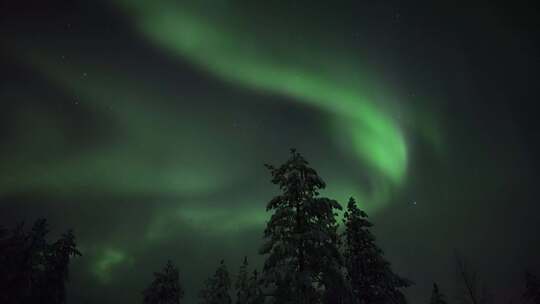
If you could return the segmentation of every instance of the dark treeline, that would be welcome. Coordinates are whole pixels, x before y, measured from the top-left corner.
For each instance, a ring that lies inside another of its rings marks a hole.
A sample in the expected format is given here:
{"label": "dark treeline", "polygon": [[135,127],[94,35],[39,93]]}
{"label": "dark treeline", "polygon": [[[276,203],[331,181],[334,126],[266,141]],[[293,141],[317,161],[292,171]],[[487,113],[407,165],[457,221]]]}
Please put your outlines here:
{"label": "dark treeline", "polygon": [[[319,191],[325,188],[325,184],[318,174],[298,152],[291,150],[290,158],[279,167],[267,165],[272,177],[272,183],[279,187],[281,193],[268,202],[266,210],[272,213],[264,231],[264,245],[259,249],[265,260],[262,270],[250,270],[248,258],[244,258],[239,270],[233,277],[229,274],[225,261],[221,261],[213,275],[207,279],[198,294],[200,304],[248,304],[396,304],[407,303],[403,291],[414,282],[395,273],[370,230],[373,226],[366,213],[358,208],[354,198],[350,198],[345,208],[341,230],[338,221],[337,212],[344,208],[336,201],[319,195]],[[77,248],[73,232],[69,231],[52,243],[47,241],[48,228],[45,220],[38,220],[28,232],[22,224],[10,230],[0,228],[0,303],[66,303],[65,283],[68,279],[68,268],[71,258],[82,255]],[[181,304],[185,292],[181,283],[179,270],[170,260],[163,269],[154,273],[154,278],[142,293],[142,303],[147,304]],[[487,297],[480,293],[476,275],[460,256],[456,255],[457,274],[463,285],[463,302],[475,304],[488,303]],[[540,278],[526,272],[523,302],[540,304]],[[430,304],[446,304],[450,302],[434,282]]]}
{"label": "dark treeline", "polygon": [[68,269],[71,258],[82,255],[76,247],[75,237],[72,231],[65,232],[56,242],[48,242],[46,238],[49,232],[46,220],[41,219],[36,221],[29,231],[25,231],[25,225],[21,224],[11,230],[0,228],[0,303],[9,304],[33,303],[58,304],[66,302],[66,296],[65,283],[68,279]]}

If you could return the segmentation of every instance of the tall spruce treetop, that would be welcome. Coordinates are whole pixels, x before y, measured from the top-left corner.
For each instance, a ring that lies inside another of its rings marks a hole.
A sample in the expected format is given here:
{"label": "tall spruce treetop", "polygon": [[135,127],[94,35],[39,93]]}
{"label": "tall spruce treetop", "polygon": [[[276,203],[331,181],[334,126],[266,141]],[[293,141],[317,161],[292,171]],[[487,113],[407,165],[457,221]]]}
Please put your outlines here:
{"label": "tall spruce treetop", "polygon": [[405,299],[400,289],[411,285],[411,282],[397,275],[391,270],[390,263],[385,260],[383,256],[383,251],[376,245],[374,236],[369,230],[373,225],[367,218],[367,214],[358,208],[353,198],[350,198],[344,217],[345,230],[343,234],[344,240],[344,252],[345,262],[349,279],[354,297],[359,304],[396,303],[404,303]]}
{"label": "tall spruce treetop", "polygon": [[220,261],[220,265],[212,277],[208,278],[205,283],[205,287],[201,291],[199,295],[201,304],[231,304],[232,300],[229,293],[229,290],[231,286],[231,282],[228,271],[225,264],[224,260]]}
{"label": "tall spruce treetop", "polygon": [[324,189],[326,185],[314,169],[308,166],[308,162],[297,152],[293,148],[290,158],[285,163],[278,167],[266,165],[272,175],[272,183],[279,186],[281,194],[273,198],[267,205],[267,211],[273,212],[264,233],[266,241],[260,251],[267,256],[263,270],[263,280],[267,286],[271,285],[274,289],[274,300],[278,303],[288,303],[311,304],[320,302],[322,291],[329,285],[327,281],[341,276],[340,268],[342,264],[342,259],[338,249],[338,243],[337,224],[335,218],[335,210],[341,210],[341,206],[334,200],[319,196],[319,190]]}
{"label": "tall spruce treetop", "polygon": [[432,296],[431,294],[430,304],[446,304],[445,296],[440,292],[437,284],[435,282],[433,285]]}
{"label": "tall spruce treetop", "polygon": [[154,273],[154,279],[149,287],[143,291],[143,304],[179,304],[184,294],[184,292],[179,280],[179,270],[174,266],[170,260],[169,260],[162,271]]}

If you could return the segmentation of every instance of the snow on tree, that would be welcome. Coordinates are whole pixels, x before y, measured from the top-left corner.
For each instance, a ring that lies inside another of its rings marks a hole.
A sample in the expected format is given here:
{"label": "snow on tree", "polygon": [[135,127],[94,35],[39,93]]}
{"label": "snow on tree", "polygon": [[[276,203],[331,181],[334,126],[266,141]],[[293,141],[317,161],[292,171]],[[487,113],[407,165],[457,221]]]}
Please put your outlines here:
{"label": "snow on tree", "polygon": [[368,219],[367,214],[358,208],[353,198],[350,198],[344,217],[345,231],[343,232],[344,254],[348,278],[351,285],[353,295],[357,303],[362,304],[393,303],[404,303],[405,299],[400,289],[411,285],[411,282],[399,276],[392,271],[389,262],[384,259],[383,252],[375,243],[375,238],[369,229],[374,225]]}
{"label": "snow on tree", "polygon": [[290,158],[285,163],[278,167],[265,165],[271,172],[273,184],[279,186],[281,193],[272,199],[267,205],[267,211],[273,212],[264,233],[266,241],[259,252],[267,256],[263,269],[263,279],[266,287],[271,286],[273,290],[272,295],[276,303],[312,304],[321,302],[324,291],[332,281],[338,281],[342,279],[341,267],[343,262],[338,247],[339,238],[337,233],[336,210],[341,210],[341,206],[334,200],[319,196],[319,190],[325,189],[325,183],[303,157],[293,149]]}
{"label": "snow on tree", "polygon": [[224,260],[222,260],[219,266],[214,275],[206,280],[204,288],[201,291],[199,295],[201,304],[231,304],[232,300],[229,293],[229,290],[231,286],[231,282],[229,274],[225,264]]}
{"label": "snow on tree", "polygon": [[236,304],[260,304],[264,303],[264,297],[261,290],[257,271],[256,270],[250,275],[248,271],[248,261],[247,257],[245,257],[241,266],[238,273],[235,285],[236,293]]}

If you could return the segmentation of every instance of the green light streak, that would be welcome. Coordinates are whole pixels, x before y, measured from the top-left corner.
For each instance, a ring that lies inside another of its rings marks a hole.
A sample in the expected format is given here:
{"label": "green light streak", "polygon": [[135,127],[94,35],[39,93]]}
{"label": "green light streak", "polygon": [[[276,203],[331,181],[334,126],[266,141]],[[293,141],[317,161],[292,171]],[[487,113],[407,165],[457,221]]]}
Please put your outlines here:
{"label": "green light streak", "polygon": [[[38,53],[28,53],[32,64],[49,79],[66,89],[70,95],[77,96],[80,101],[78,106],[97,116],[111,118],[113,128],[102,135],[107,138],[81,150],[74,150],[66,137],[69,131],[58,125],[59,118],[49,111],[32,109],[21,113],[16,120],[22,125],[17,136],[20,140],[12,144],[16,149],[3,159],[3,173],[0,177],[0,195],[28,191],[42,191],[57,196],[86,193],[110,193],[118,195],[174,195],[189,197],[217,191],[234,183],[236,178],[249,168],[250,158],[241,146],[229,145],[230,134],[220,126],[210,127],[219,122],[219,114],[196,115],[189,113],[179,116],[176,111],[163,109],[169,100],[178,100],[177,96],[155,93],[155,88],[142,84],[132,87],[141,80],[124,73],[119,73],[105,66],[93,66],[75,62],[69,65],[63,65],[52,62],[51,50],[42,50]],[[86,71],[88,78],[81,80],[80,71]],[[244,155],[239,159],[231,156]],[[161,104],[157,109],[153,104]],[[231,170],[238,174],[231,175]]]}
{"label": "green light streak", "polygon": [[94,275],[103,283],[107,283],[111,281],[113,272],[116,267],[121,264],[130,260],[124,252],[117,249],[111,248],[106,248],[94,264],[91,270]]}
{"label": "green light streak", "polygon": [[[99,64],[86,64],[73,60],[64,66],[55,61],[56,51],[45,49],[27,51],[29,63],[50,80],[81,100],[80,106],[100,117],[109,117],[114,123],[108,139],[81,150],[72,151],[61,126],[55,124],[56,119],[49,113],[33,110],[29,118],[23,115],[17,121],[39,122],[36,128],[48,142],[32,141],[37,133],[29,134],[27,142],[13,144],[21,149],[9,154],[17,156],[2,159],[4,173],[0,177],[0,195],[32,190],[53,195],[80,195],[86,192],[133,196],[140,195],[177,195],[183,198],[195,197],[203,200],[207,194],[216,193],[242,180],[247,170],[261,165],[250,158],[243,146],[258,142],[255,134],[245,139],[241,145],[228,142],[233,136],[222,129],[211,114],[191,113],[181,116],[174,112],[155,108],[153,104],[166,105],[172,100],[182,103],[181,96],[168,95],[134,75]],[[278,94],[327,114],[329,128],[345,153],[354,155],[359,167],[367,171],[375,181],[370,189],[335,172],[322,176],[329,182],[328,195],[344,202],[353,194],[372,213],[384,207],[393,191],[402,184],[406,174],[408,153],[405,138],[400,126],[388,112],[388,101],[373,96],[381,96],[361,65],[358,57],[328,45],[314,44],[308,41],[294,42],[286,35],[288,29],[276,25],[274,34],[261,32],[254,19],[237,11],[233,2],[224,2],[219,10],[211,9],[216,3],[209,1],[139,1],[117,0],[117,4],[131,17],[136,27],[152,42],[172,55],[187,61],[225,82],[249,89]],[[170,224],[192,222],[192,226],[219,232],[230,232],[263,223],[268,217],[257,197],[253,208],[209,208],[209,202],[184,207],[178,213],[157,215],[146,236],[150,240],[163,236]],[[43,161],[39,152],[46,145],[63,152],[51,151],[43,155],[59,155]],[[121,259],[118,253],[103,261],[115,261]],[[112,262],[104,262],[97,269],[108,269]],[[81,79],[83,70],[89,77]],[[193,126],[206,126],[195,130]]]}
{"label": "green light streak", "polygon": [[187,59],[224,80],[241,86],[273,92],[292,97],[297,101],[324,110],[332,115],[331,125],[336,127],[337,135],[347,134],[358,157],[386,178],[394,185],[400,185],[406,172],[407,162],[407,149],[404,137],[398,125],[370,97],[362,83],[361,70],[356,57],[339,58],[339,53],[330,54],[325,47],[288,43],[277,38],[260,35],[256,30],[256,20],[234,14],[238,8],[234,6],[234,2],[229,2],[218,10],[211,7],[214,3],[183,1],[179,2],[165,1],[118,1],[132,18],[136,26],[152,41],[176,55]]}
{"label": "green light streak", "polygon": [[183,227],[187,227],[198,233],[224,236],[225,235],[233,235],[246,229],[258,227],[263,223],[268,220],[268,214],[259,208],[223,208],[209,207],[204,204],[198,205],[186,206],[167,212],[155,218],[149,227],[145,235],[146,239],[150,241],[154,241],[170,237],[174,233],[179,230],[179,226]]}

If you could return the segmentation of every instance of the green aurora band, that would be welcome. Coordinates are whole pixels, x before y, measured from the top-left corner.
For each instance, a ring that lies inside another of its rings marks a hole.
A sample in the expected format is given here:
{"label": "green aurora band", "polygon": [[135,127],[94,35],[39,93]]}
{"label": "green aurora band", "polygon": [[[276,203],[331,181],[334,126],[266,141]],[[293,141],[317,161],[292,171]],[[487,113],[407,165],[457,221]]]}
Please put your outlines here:
{"label": "green aurora band", "polygon": [[[363,82],[368,83],[359,74],[360,68],[354,55],[335,51],[330,55],[327,48],[310,45],[303,41],[295,45],[294,40],[288,39],[286,27],[277,35],[270,32],[261,33],[250,29],[257,29],[257,20],[249,18],[249,14],[237,15],[241,8],[240,1],[227,1],[218,3],[211,1],[122,1],[117,1],[133,19],[136,27],[153,42],[180,57],[189,60],[196,65],[226,81],[237,85],[292,97],[294,101],[318,108],[330,114],[330,127],[335,128],[336,138],[346,137],[359,159],[377,172],[383,182],[378,181],[379,189],[369,197],[360,194],[360,199],[374,201],[379,205],[385,203],[390,188],[401,184],[406,173],[407,163],[407,148],[404,136],[399,126],[384,109],[381,102],[375,103],[369,93],[368,85],[360,86]],[[279,28],[275,21],[270,28]],[[341,62],[335,58],[345,58]]]}
{"label": "green aurora band", "polygon": [[[68,65],[58,63],[58,50],[44,49],[23,50],[28,62],[49,80],[63,89],[67,95],[78,96],[84,110],[114,122],[115,129],[109,140],[81,149],[73,149],[66,137],[65,127],[57,124],[60,119],[46,109],[33,109],[25,113],[16,113],[20,125],[39,125],[31,134],[19,130],[19,143],[12,145],[18,148],[2,160],[5,172],[0,178],[0,195],[38,191],[53,196],[75,197],[92,193],[105,193],[117,196],[179,197],[185,203],[154,215],[146,228],[145,241],[157,242],[169,236],[178,223],[190,224],[191,229],[213,234],[237,233],[245,229],[262,225],[268,216],[260,204],[236,205],[219,209],[208,195],[243,182],[248,168],[262,165],[240,145],[229,145],[230,132],[221,128],[193,128],[197,126],[215,124],[221,119],[219,115],[205,112],[178,117],[177,112],[155,108],[153,104],[167,105],[171,100],[182,102],[185,97],[162,91],[132,74],[98,63],[89,63],[73,57]],[[351,195],[373,214],[388,204],[392,194],[402,185],[406,175],[408,154],[404,132],[392,115],[390,99],[374,82],[375,76],[362,69],[358,56],[340,48],[331,49],[327,45],[337,45],[329,39],[325,45],[312,43],[325,40],[321,38],[295,40],[290,37],[306,32],[301,26],[290,35],[288,25],[273,23],[271,32],[261,32],[252,19],[231,2],[223,1],[218,9],[211,9],[216,3],[212,1],[147,1],[115,0],[118,6],[148,40],[158,47],[227,83],[242,88],[279,95],[325,113],[336,144],[347,154],[351,153],[361,169],[368,170],[371,183],[368,189],[336,171],[325,177],[329,182],[329,189],[323,193],[343,203]],[[95,254],[91,271],[103,283],[110,282],[113,268],[126,262],[129,245],[124,244]],[[251,144],[258,142],[257,133],[242,138],[243,142]],[[252,195],[241,200],[261,200]],[[81,80],[81,71],[90,76]],[[49,155],[44,162],[42,154]]]}
{"label": "green aurora band", "polygon": [[95,262],[92,266],[91,271],[102,283],[108,283],[112,278],[112,274],[115,266],[124,263],[129,263],[131,262],[124,252],[111,248],[105,248],[102,253],[100,257]]}
{"label": "green aurora band", "polygon": [[254,20],[238,22],[241,18],[233,14],[237,8],[233,4],[212,9],[215,4],[211,1],[130,1],[120,1],[134,18],[137,27],[150,39],[181,57],[188,59],[224,80],[243,86],[277,93],[292,97],[296,100],[332,113],[336,121],[340,121],[338,132],[349,134],[357,154],[394,183],[399,184],[405,175],[407,163],[407,149],[404,137],[396,123],[373,103],[359,84],[359,68],[354,66],[354,57],[348,57],[347,64],[336,62],[336,54],[329,58],[324,49],[301,46],[297,48],[286,41],[260,41],[261,33],[247,31]]}
{"label": "green aurora band", "polygon": [[[18,120],[23,124],[40,124],[40,132],[18,136],[24,143],[13,146],[24,148],[9,154],[18,156],[3,159],[5,171],[0,184],[0,196],[29,190],[70,197],[101,192],[121,196],[135,197],[139,195],[177,197],[192,202],[166,214],[156,215],[148,228],[146,238],[151,241],[167,234],[169,222],[190,222],[194,228],[204,225],[217,233],[225,233],[262,224],[268,216],[259,205],[218,209],[204,196],[243,182],[247,168],[261,165],[240,145],[229,145],[227,129],[194,129],[194,125],[212,124],[220,119],[218,114],[202,113],[196,118],[178,117],[174,112],[155,108],[153,104],[166,104],[171,100],[181,100],[185,97],[159,91],[154,85],[143,83],[136,75],[112,69],[105,64],[90,63],[74,59],[67,65],[58,64],[58,50],[42,49],[23,52],[32,66],[71,95],[86,101],[80,105],[98,116],[108,117],[118,129],[109,141],[74,151],[66,140],[63,128],[48,110],[32,109],[31,113],[21,114]],[[328,116],[328,128],[334,132],[336,144],[347,154],[352,153],[359,167],[369,171],[372,181],[369,190],[339,173],[324,177],[329,180],[329,190],[324,193],[343,202],[352,194],[372,214],[388,203],[393,192],[402,185],[407,171],[407,144],[400,124],[391,116],[390,99],[362,71],[358,56],[340,48],[331,49],[326,45],[319,45],[325,39],[291,39],[286,25],[273,24],[274,32],[262,33],[249,25],[256,21],[237,9],[232,2],[223,2],[219,9],[209,9],[217,3],[209,1],[139,1],[117,0],[116,4],[130,19],[139,31],[158,47],[227,83],[243,88],[284,96],[290,100],[319,110]],[[257,142],[257,134],[250,134],[242,140],[248,143]],[[38,150],[53,156],[43,162]],[[81,70],[91,76],[81,81]],[[43,151],[43,147],[52,147],[50,151]]]}

